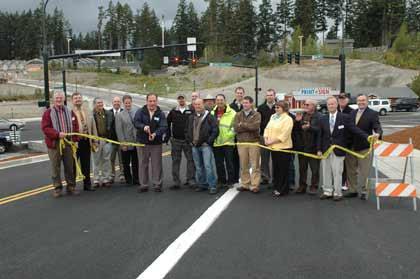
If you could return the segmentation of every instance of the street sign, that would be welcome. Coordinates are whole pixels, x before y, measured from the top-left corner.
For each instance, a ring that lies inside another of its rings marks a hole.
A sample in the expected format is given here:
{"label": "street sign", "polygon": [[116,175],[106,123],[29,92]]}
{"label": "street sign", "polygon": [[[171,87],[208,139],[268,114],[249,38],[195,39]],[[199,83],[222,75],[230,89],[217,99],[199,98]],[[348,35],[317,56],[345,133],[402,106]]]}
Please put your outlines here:
{"label": "street sign", "polygon": [[189,45],[187,46],[187,50],[190,52],[195,52],[197,51],[196,47],[195,43],[196,45],[196,38],[194,37],[188,37],[187,40],[187,44],[192,44],[194,45]]}
{"label": "street sign", "polygon": [[312,60],[322,60],[324,58],[322,54],[317,54],[319,55],[314,55],[312,56]]}
{"label": "street sign", "polygon": [[169,57],[168,56],[164,56],[163,59],[163,64],[168,65],[169,63]]}
{"label": "street sign", "polygon": [[226,67],[232,67],[232,63],[210,63],[209,66],[212,67],[223,67],[221,68]]}

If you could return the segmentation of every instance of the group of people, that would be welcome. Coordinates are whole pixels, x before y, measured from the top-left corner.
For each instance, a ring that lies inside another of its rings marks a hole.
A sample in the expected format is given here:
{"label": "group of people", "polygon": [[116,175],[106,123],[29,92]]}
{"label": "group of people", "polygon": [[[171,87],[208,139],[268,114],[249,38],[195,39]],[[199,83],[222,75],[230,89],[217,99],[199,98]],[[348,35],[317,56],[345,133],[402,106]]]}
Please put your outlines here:
{"label": "group of people", "polygon": [[[336,148],[323,160],[313,156],[322,156],[332,145],[338,145],[362,154],[369,151],[369,136],[379,138],[382,134],[378,113],[368,108],[368,97],[362,94],[357,97],[357,110],[348,107],[349,97],[343,93],[336,97],[332,96],[327,99],[328,114],[322,116],[317,110],[317,102],[312,99],[305,100],[303,110],[292,113],[288,101],[276,100],[276,92],[272,89],[267,90],[264,103],[255,108],[253,97],[245,96],[245,89],[239,86],[235,91],[235,100],[229,104],[222,93],[213,98],[201,98],[198,92],[191,93],[191,104],[187,104],[187,98],[183,93],[177,96],[178,105],[167,114],[159,108],[157,94],[147,94],[145,106],[138,108],[134,107],[131,95],[122,96],[122,103],[119,97],[114,97],[111,110],[105,110],[103,99],[95,97],[92,111],[85,109],[80,92],[72,93],[72,110],[64,105],[64,92],[54,92],[53,105],[43,113],[42,126],[51,164],[55,198],[64,194],[60,172],[63,162],[67,194],[76,196],[76,168],[71,146],[60,148],[59,140],[65,138],[77,143],[77,155],[84,178],[83,183],[85,191],[93,191],[100,187],[110,187],[115,181],[116,165],[120,166],[120,182],[137,186],[138,192],[147,192],[151,186],[155,192],[161,192],[163,179],[162,156],[162,145],[170,142],[172,162],[172,185],[168,188],[175,191],[183,186],[215,194],[220,188],[235,188],[239,191],[260,192],[260,185],[271,185],[275,197],[287,195],[296,184],[296,194],[317,194],[321,185],[320,198],[339,201],[346,197],[358,197],[367,200],[367,183],[371,162],[371,155],[361,159]],[[179,174],[183,153],[186,160],[186,172],[184,178]],[[295,181],[295,160],[298,160],[299,179]],[[298,151],[313,155],[296,155],[291,151]],[[342,185],[348,185],[348,191],[343,196]],[[77,133],[94,136],[89,138],[68,133]],[[91,177],[91,155],[93,163],[93,184]],[[118,141],[120,145],[102,139]],[[141,144],[136,146],[128,143]]]}

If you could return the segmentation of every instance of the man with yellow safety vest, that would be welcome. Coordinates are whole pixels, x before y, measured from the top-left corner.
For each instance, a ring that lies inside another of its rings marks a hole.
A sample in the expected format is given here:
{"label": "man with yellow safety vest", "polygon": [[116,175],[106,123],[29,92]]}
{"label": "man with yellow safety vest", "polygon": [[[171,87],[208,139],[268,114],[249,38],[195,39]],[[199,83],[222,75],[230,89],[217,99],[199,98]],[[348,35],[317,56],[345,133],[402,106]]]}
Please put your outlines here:
{"label": "man with yellow safety vest", "polygon": [[235,183],[234,162],[234,146],[230,145],[219,146],[228,143],[234,143],[235,135],[233,124],[236,113],[230,106],[226,104],[226,97],[222,94],[218,94],[216,97],[216,105],[211,113],[216,119],[219,130],[219,134],[215,141],[213,150],[216,164],[216,168],[218,179],[218,187],[227,187],[232,188]]}

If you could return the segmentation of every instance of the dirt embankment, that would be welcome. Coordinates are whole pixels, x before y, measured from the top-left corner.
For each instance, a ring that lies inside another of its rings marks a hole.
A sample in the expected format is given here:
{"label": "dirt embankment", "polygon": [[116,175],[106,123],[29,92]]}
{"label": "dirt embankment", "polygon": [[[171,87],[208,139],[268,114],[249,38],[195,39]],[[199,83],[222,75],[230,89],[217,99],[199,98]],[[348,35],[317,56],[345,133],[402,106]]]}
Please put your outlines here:
{"label": "dirt embankment", "polygon": [[414,146],[416,149],[420,149],[420,126],[416,126],[416,127],[405,129],[386,136],[384,136],[384,140],[388,142],[399,143],[404,143],[404,144],[408,143],[410,138],[412,139]]}

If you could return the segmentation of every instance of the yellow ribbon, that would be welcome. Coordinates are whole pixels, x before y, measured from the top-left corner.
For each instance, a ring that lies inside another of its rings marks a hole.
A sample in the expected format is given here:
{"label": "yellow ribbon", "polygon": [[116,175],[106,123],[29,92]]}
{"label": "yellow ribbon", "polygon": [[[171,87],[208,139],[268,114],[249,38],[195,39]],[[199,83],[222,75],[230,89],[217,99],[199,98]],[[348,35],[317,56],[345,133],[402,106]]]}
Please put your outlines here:
{"label": "yellow ribbon", "polygon": [[[337,145],[331,145],[326,152],[325,152],[320,156],[314,154],[298,151],[290,150],[276,149],[257,143],[242,142],[236,143],[231,142],[220,144],[214,144],[214,147],[231,146],[255,146],[266,149],[272,151],[276,151],[286,153],[302,155],[308,157],[320,160],[325,159],[336,149],[342,150],[343,151],[358,158],[363,159],[367,157],[371,154],[375,142],[379,142],[375,137],[369,136],[368,140],[370,144],[369,151],[363,154],[356,152],[344,147]],[[80,166],[77,160],[77,145],[73,142],[67,139],[68,138],[64,138],[59,141],[60,154],[62,154],[66,144],[70,144],[72,151],[72,155],[74,159],[76,166],[76,173],[77,179],[84,179]],[[138,147],[144,147],[144,144],[128,142],[120,142],[97,136],[79,133],[67,133],[66,136],[75,136],[82,137],[98,141],[103,141],[118,145]]]}
{"label": "yellow ribbon", "polygon": [[363,159],[369,156],[373,149],[374,143],[379,141],[374,137],[370,135],[368,139],[370,146],[368,152],[364,153],[359,153],[339,145],[331,145],[326,152],[325,152],[320,156],[313,154],[299,151],[279,149],[272,148],[258,143],[250,143],[246,142],[234,143],[214,144],[214,147],[229,146],[255,146],[266,149],[272,151],[276,151],[286,153],[296,154],[320,160],[325,159],[336,149],[342,150],[343,151],[358,158]]}

